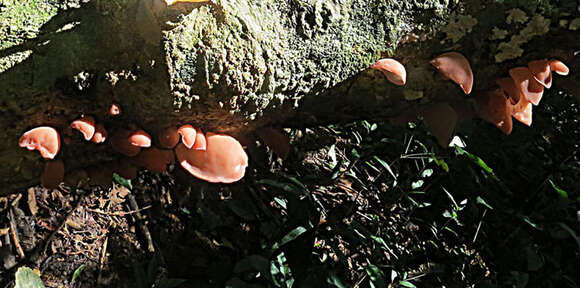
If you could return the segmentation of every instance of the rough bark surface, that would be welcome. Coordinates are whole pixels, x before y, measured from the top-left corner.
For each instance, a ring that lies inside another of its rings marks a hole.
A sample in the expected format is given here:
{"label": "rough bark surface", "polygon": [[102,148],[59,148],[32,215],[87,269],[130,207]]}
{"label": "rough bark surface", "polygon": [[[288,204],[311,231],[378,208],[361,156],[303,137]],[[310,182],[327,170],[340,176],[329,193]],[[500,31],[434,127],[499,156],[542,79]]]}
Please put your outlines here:
{"label": "rough bark surface", "polygon": [[[572,30],[578,14],[578,4],[573,1],[475,1],[469,4],[460,4],[455,1],[317,0],[215,0],[209,3],[166,6],[162,0],[73,1],[35,0],[25,1],[3,0],[0,4],[0,127],[4,132],[0,137],[0,181],[5,192],[37,183],[44,163],[37,154],[18,147],[18,137],[28,129],[42,125],[54,126],[65,136],[69,122],[83,114],[93,115],[110,130],[134,124],[154,134],[164,126],[190,123],[207,131],[216,131],[241,136],[269,123],[281,123],[292,116],[299,121],[310,121],[299,111],[320,119],[348,117],[366,109],[388,113],[401,109],[399,103],[402,98],[425,103],[437,98],[448,99],[458,95],[451,84],[438,80],[436,72],[429,67],[428,59],[443,50],[459,50],[468,55],[481,81],[478,88],[485,88],[494,73],[527,60],[518,49],[526,50],[527,57],[572,57],[570,53],[579,47]],[[69,171],[119,158],[107,145],[88,144],[72,133],[71,143],[63,146],[61,154]],[[405,63],[409,72],[408,85],[404,88],[389,86],[379,73],[363,71],[381,56],[394,54]],[[528,50],[532,39],[549,39],[560,36],[570,41],[561,47],[535,46]],[[124,112],[119,119],[113,119],[106,114],[110,103],[119,103]],[[511,9],[519,9],[525,14],[512,16],[513,26],[505,21]],[[507,40],[521,33],[532,31],[514,44]],[[505,37],[487,41],[498,32],[494,28],[505,31]],[[547,34],[552,30],[562,30],[557,34]]]}

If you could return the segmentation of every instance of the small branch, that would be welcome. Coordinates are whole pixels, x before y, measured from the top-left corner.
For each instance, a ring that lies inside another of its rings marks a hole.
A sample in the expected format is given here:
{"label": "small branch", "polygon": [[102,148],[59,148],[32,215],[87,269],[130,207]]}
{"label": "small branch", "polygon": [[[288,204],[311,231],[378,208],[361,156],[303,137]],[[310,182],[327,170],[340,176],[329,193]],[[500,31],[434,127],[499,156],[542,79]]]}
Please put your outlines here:
{"label": "small branch", "polygon": [[476,230],[476,232],[472,241],[472,243],[475,243],[479,232],[484,218],[485,217],[488,210],[487,207],[484,211],[482,216],[479,222],[478,226]]}
{"label": "small branch", "polygon": [[25,255],[22,247],[20,243],[16,224],[14,220],[15,219],[12,206],[9,210],[9,218],[11,234],[14,245],[17,251],[20,258],[20,259],[24,259]]}
{"label": "small branch", "polygon": [[98,275],[97,284],[99,284],[99,286],[102,282],[102,273],[104,269],[105,265],[106,258],[108,245],[108,237],[106,237],[104,241],[103,245],[101,249],[101,253],[99,261]]}
{"label": "small branch", "polygon": [[148,205],[148,206],[141,208],[137,210],[127,211],[122,211],[110,212],[97,209],[86,208],[87,211],[105,215],[112,216],[123,216],[135,214],[140,212],[151,208],[152,206],[153,205]]}
{"label": "small branch", "polygon": [[135,215],[140,228],[143,233],[145,238],[147,242],[147,250],[152,253],[156,251],[155,250],[152,239],[151,234],[147,226],[143,221],[143,217],[139,211],[140,210],[136,201],[135,197],[131,194],[128,195],[129,203],[130,207],[135,211]]}

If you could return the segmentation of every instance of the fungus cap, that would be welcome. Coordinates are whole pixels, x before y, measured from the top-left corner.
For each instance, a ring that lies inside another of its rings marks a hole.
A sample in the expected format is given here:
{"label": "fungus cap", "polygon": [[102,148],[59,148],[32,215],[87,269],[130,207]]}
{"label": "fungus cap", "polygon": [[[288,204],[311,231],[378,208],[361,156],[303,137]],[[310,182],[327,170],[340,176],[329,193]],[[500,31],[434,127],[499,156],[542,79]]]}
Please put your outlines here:
{"label": "fungus cap", "polygon": [[145,148],[150,147],[151,145],[151,136],[143,130],[136,130],[130,134],[128,139],[130,144],[134,146]]}
{"label": "fungus cap", "polygon": [[58,153],[60,148],[60,137],[58,133],[54,128],[46,126],[42,126],[30,130],[26,132],[20,137],[19,142],[19,147],[25,147],[29,150],[38,150],[43,158],[49,159],[53,159]]}
{"label": "fungus cap", "polygon": [[545,59],[541,60],[536,60],[528,62],[528,67],[533,76],[536,81],[546,88],[550,88],[552,84],[552,75],[549,61]]}
{"label": "fungus cap", "polygon": [[512,115],[515,119],[524,124],[528,126],[531,126],[532,122],[532,104],[523,97],[522,97],[518,103],[516,105],[512,106]]}
{"label": "fungus cap", "polygon": [[150,171],[155,172],[165,172],[167,169],[167,165],[174,162],[174,151],[154,148],[149,148],[141,151],[138,155],[131,159],[131,160],[136,166],[145,168]]}
{"label": "fungus cap", "polygon": [[214,183],[230,183],[235,182],[244,177],[246,168],[248,164],[248,157],[240,143],[237,140],[230,136],[218,134],[208,133],[206,137],[207,143],[207,148],[205,151],[188,149],[182,144],[178,145],[175,150],[178,160],[183,168],[196,177]]}
{"label": "fungus cap", "polygon": [[192,125],[188,124],[184,125],[182,125],[177,131],[180,136],[181,134],[182,143],[189,149],[191,149],[194,145],[196,141],[196,134],[197,134],[196,130]]}
{"label": "fungus cap", "polygon": [[465,94],[470,94],[472,90],[474,80],[473,73],[468,60],[461,54],[457,52],[447,52],[440,55],[434,59],[429,62],[438,69],[441,74],[444,78],[449,79],[458,84],[462,89]]}
{"label": "fungus cap", "polygon": [[99,144],[97,143],[101,143],[105,142],[108,135],[107,131],[106,130],[103,125],[99,123],[95,125],[95,132],[91,140],[93,142]]}
{"label": "fungus cap", "polygon": [[502,78],[496,79],[496,83],[506,94],[511,103],[512,104],[516,104],[520,101],[521,95],[519,89],[516,87],[514,82],[512,78],[509,78],[505,77],[507,78]]}
{"label": "fungus cap", "polygon": [[92,138],[95,132],[95,121],[93,117],[91,116],[82,116],[82,117],[78,119],[73,121],[70,125],[70,127],[79,131],[83,134],[85,140],[90,141]]}
{"label": "fungus cap", "polygon": [[108,112],[110,116],[116,116],[121,114],[121,109],[119,105],[114,103],[110,105],[109,112]]}
{"label": "fungus cap", "polygon": [[131,131],[126,129],[119,129],[113,134],[110,140],[111,147],[116,151],[127,156],[131,157],[137,155],[141,151],[140,147],[132,145],[129,140],[130,134],[131,136]]}
{"label": "fungus cap", "polygon": [[163,148],[173,149],[178,143],[180,138],[179,137],[178,129],[174,127],[166,127],[159,135],[159,145]]}
{"label": "fungus cap", "polygon": [[550,61],[550,66],[551,70],[555,72],[560,75],[565,76],[569,74],[569,69],[563,62],[554,59]]}
{"label": "fungus cap", "polygon": [[440,103],[431,106],[422,111],[421,114],[430,131],[437,140],[439,145],[442,147],[447,147],[453,138],[455,129],[459,119],[458,113],[447,103]]}
{"label": "fungus cap", "polygon": [[495,89],[495,90],[483,92],[476,96],[478,115],[483,119],[493,124],[506,134],[511,134],[513,123],[511,116],[511,104],[510,104],[502,89]]}
{"label": "fungus cap", "polygon": [[43,173],[41,177],[41,185],[46,188],[53,189],[57,188],[60,183],[64,181],[65,169],[64,164],[62,160],[58,159],[59,160],[46,161]]}
{"label": "fungus cap", "polygon": [[200,150],[205,151],[207,146],[207,142],[206,137],[202,131],[201,129],[197,129],[196,133],[196,137],[194,145],[193,144],[192,149],[196,150]]}
{"label": "fungus cap", "polygon": [[509,70],[509,73],[513,80],[516,86],[520,92],[528,101],[537,106],[542,98],[544,87],[539,83],[534,78],[528,67],[522,67],[516,67]]}
{"label": "fungus cap", "polygon": [[400,86],[405,85],[406,81],[406,69],[401,63],[396,60],[389,58],[384,58],[386,59],[381,59],[374,63],[370,68],[381,71],[389,81],[396,85]]}

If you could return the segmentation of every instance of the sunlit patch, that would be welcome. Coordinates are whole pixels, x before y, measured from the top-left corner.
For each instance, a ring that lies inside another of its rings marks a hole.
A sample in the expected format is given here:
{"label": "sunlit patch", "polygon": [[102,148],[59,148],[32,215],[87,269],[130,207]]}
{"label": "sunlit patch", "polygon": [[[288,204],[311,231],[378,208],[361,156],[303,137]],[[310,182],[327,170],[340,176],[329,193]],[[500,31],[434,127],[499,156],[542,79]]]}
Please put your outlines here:
{"label": "sunlit patch", "polygon": [[32,50],[24,50],[26,51],[17,52],[5,57],[0,58],[0,73],[2,73],[22,62],[27,59],[32,55]]}

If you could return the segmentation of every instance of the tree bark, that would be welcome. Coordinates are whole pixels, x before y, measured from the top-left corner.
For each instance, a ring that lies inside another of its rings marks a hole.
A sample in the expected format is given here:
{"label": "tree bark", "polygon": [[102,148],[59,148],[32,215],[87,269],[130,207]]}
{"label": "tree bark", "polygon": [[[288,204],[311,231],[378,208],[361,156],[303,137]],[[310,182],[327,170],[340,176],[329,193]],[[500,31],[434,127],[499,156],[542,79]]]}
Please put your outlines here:
{"label": "tree bark", "polygon": [[[189,123],[204,130],[242,136],[266,125],[294,125],[311,121],[336,121],[367,117],[371,115],[393,115],[412,105],[434,101],[465,101],[453,85],[441,79],[428,63],[430,58],[445,50],[459,50],[470,58],[477,78],[476,89],[488,88],[498,73],[505,73],[507,68],[532,59],[558,56],[563,59],[570,59],[579,46],[574,33],[561,20],[572,22],[579,16],[575,1],[564,0],[536,6],[509,1],[475,1],[469,4],[458,4],[455,0],[396,1],[374,0],[214,0],[208,3],[178,4],[167,8],[162,0],[72,1],[29,0],[25,2],[5,0],[0,15],[0,127],[0,181],[5,193],[37,183],[44,163],[38,154],[18,147],[17,142],[21,134],[35,126],[53,126],[71,141],[63,146],[59,155],[65,162],[68,172],[119,158],[108,145],[87,143],[67,128],[70,122],[82,115],[92,115],[111,132],[120,127],[139,126],[154,135],[164,127]],[[387,55],[393,55],[407,66],[409,80],[405,88],[390,86],[381,74],[367,69],[375,61]],[[500,45],[527,28],[537,33],[516,43],[526,51],[517,56],[519,47]],[[532,46],[538,39],[547,40],[559,37],[570,40],[558,47],[547,45]],[[525,15],[511,25],[505,23],[505,16],[520,6]],[[119,103],[124,112],[116,119],[106,114],[111,103]],[[488,41],[494,27],[504,28],[507,34],[503,39]],[[498,62],[497,55],[508,58]]]}

